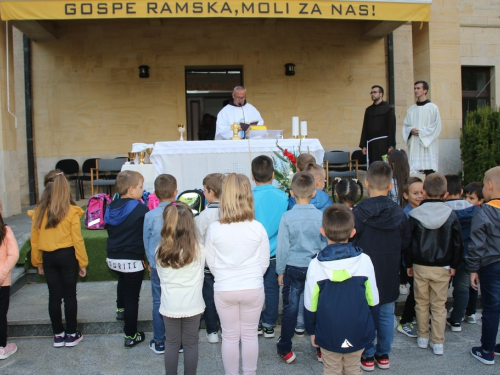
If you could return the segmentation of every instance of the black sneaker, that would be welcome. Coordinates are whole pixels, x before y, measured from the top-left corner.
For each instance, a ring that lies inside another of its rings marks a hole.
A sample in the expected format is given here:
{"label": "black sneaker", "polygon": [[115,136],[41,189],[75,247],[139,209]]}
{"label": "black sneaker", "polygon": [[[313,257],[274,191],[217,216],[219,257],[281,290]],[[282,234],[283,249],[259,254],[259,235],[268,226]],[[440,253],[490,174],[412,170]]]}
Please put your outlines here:
{"label": "black sneaker", "polygon": [[304,336],[305,332],[305,329],[301,329],[295,328],[295,331],[294,332],[296,336],[300,337]]}
{"label": "black sneaker", "polygon": [[125,336],[125,340],[124,345],[125,347],[130,348],[144,341],[145,340],[145,336],[144,332],[138,332],[133,336]]}
{"label": "black sneaker", "polygon": [[78,331],[77,330],[73,337],[73,335],[67,334],[66,337],[65,346],[68,347],[73,347],[77,345],[83,338],[83,335]]}
{"label": "black sneaker", "polygon": [[263,330],[263,334],[265,338],[274,338],[275,336],[275,332],[273,328],[269,328],[263,327],[262,330]]}
{"label": "black sneaker", "polygon": [[375,358],[375,362],[380,369],[389,369],[390,367],[390,363],[389,356],[386,354],[384,354],[380,356],[375,355],[374,360]]}
{"label": "black sneaker", "polygon": [[116,320],[124,320],[125,316],[124,315],[124,309],[122,308],[117,308],[116,311]]}
{"label": "black sneaker", "polygon": [[456,323],[451,320],[451,318],[447,318],[447,322],[446,322],[448,326],[450,326],[452,332],[462,332],[461,323]]}

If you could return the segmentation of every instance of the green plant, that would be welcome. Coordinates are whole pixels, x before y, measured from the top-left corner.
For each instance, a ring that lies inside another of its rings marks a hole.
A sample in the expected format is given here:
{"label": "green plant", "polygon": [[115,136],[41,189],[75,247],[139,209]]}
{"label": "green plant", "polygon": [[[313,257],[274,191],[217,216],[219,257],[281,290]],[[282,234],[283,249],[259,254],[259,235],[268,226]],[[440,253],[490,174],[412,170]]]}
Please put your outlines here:
{"label": "green plant", "polygon": [[467,114],[465,126],[462,131],[461,140],[461,152],[463,164],[463,173],[464,185],[476,181],[482,181],[484,176],[485,171],[493,167],[500,165],[500,111],[486,106]]}

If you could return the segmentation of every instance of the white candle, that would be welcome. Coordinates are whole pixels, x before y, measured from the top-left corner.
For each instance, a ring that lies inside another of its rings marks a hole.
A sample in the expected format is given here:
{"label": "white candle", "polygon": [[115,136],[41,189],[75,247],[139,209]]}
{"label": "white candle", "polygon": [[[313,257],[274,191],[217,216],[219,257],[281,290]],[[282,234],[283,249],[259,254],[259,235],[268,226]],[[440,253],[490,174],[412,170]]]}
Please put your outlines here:
{"label": "white candle", "polygon": [[297,136],[298,138],[299,134],[299,117],[295,116],[293,117],[292,118],[292,135],[293,137]]}
{"label": "white candle", "polygon": [[300,131],[302,136],[307,136],[307,121],[301,121],[300,124]]}

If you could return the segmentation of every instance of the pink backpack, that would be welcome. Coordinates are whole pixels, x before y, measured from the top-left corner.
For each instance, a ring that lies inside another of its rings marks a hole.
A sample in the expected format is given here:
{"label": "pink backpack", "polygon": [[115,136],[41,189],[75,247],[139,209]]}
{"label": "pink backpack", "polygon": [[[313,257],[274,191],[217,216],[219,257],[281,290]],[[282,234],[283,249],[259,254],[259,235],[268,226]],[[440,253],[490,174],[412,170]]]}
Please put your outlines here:
{"label": "pink backpack", "polygon": [[93,196],[89,199],[85,213],[85,227],[90,230],[100,230],[105,229],[104,217],[107,205],[111,203],[111,199],[108,194],[100,193]]}
{"label": "pink backpack", "polygon": [[148,200],[147,207],[148,207],[150,211],[157,207],[160,203],[159,199],[158,199],[154,193],[153,193],[148,196]]}

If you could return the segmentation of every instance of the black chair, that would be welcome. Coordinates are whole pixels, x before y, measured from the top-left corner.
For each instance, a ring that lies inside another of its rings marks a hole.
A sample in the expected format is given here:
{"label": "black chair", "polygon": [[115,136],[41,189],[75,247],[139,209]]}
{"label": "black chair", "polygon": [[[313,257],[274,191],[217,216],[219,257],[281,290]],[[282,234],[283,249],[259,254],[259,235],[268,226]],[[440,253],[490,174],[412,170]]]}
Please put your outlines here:
{"label": "black chair", "polygon": [[84,198],[84,187],[83,182],[86,181],[90,182],[91,180],[91,170],[92,168],[96,168],[96,160],[99,160],[99,158],[92,158],[84,161],[82,165],[82,173],[80,177],[80,195],[83,200]]}
{"label": "black chair", "polygon": [[[125,160],[121,158],[117,159],[95,159],[95,163],[96,167],[91,169],[91,191],[94,196],[94,186],[107,186],[110,196],[111,194],[111,187],[115,185],[116,179],[107,179],[103,178],[103,174],[110,173],[116,174],[120,172]],[[99,173],[102,177],[100,178]]]}
{"label": "black chair", "polygon": [[[330,184],[330,179],[333,179],[337,177],[344,178],[358,178],[358,165],[357,160],[351,160],[349,152],[339,151],[325,152],[324,159],[326,172],[327,186],[331,185]],[[354,163],[354,169],[352,168]]]}
{"label": "black chair", "polygon": [[358,164],[358,170],[368,171],[367,170],[367,158],[365,154],[364,156],[361,150],[357,150],[352,153],[351,158],[352,161],[357,160]]}
{"label": "black chair", "polygon": [[80,169],[79,165],[77,161],[73,159],[62,159],[56,163],[55,169],[61,170],[69,181],[75,181],[75,200],[78,201],[79,199],[79,194],[81,190],[80,183],[79,175]]}

